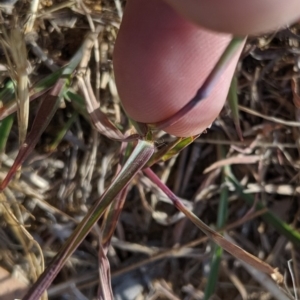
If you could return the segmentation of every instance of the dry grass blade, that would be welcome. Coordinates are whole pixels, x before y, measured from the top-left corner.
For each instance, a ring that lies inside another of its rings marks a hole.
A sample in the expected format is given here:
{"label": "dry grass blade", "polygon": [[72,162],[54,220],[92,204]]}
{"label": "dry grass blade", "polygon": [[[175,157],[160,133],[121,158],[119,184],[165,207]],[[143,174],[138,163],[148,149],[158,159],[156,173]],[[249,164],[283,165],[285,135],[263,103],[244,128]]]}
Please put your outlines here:
{"label": "dry grass blade", "polygon": [[26,33],[31,32],[34,26],[35,21],[37,16],[38,9],[40,1],[38,0],[32,0],[31,3],[30,7],[30,11],[28,13],[28,20],[27,22],[25,31]]}
{"label": "dry grass blade", "polygon": [[137,139],[137,135],[128,138],[124,136],[100,109],[100,104],[97,100],[92,88],[88,69],[88,63],[90,59],[92,49],[99,34],[103,30],[103,26],[98,26],[95,31],[90,33],[85,42],[83,49],[83,58],[80,64],[79,69],[79,73],[77,77],[79,87],[84,96],[86,108],[90,116],[92,122],[97,130],[102,134],[106,136],[111,139],[119,141],[130,140]]}
{"label": "dry grass blade", "polygon": [[123,135],[116,127],[106,116],[100,109],[100,103],[98,103],[91,84],[90,76],[88,68],[88,64],[90,60],[92,50],[99,33],[103,30],[103,26],[98,26],[95,31],[90,33],[86,39],[85,43],[83,47],[83,58],[81,62],[79,67],[79,71],[77,76],[78,84],[79,88],[83,95],[85,100],[86,108],[90,116],[92,122],[97,130],[102,134],[113,140],[121,141],[128,140],[126,141],[137,139],[138,135],[133,136],[128,138]]}
{"label": "dry grass blade", "polygon": [[106,116],[100,109],[100,105],[97,101],[90,84],[90,78],[86,75],[78,75],[77,77],[79,86],[84,96],[85,101],[87,110],[90,116],[92,122],[97,130],[102,134],[114,140],[121,141],[136,139],[137,135],[133,136],[128,139],[110,122]]}
{"label": "dry grass blade", "polygon": [[293,77],[291,81],[291,86],[293,94],[293,100],[294,104],[298,110],[300,107],[300,103],[299,86],[298,81],[296,77]]}
{"label": "dry grass blade", "polygon": [[21,298],[24,294],[26,290],[27,285],[25,283],[14,276],[11,276],[4,268],[0,267],[0,298],[3,300],[21,299]]}
{"label": "dry grass blade", "polygon": [[23,32],[18,27],[12,28],[8,34],[6,30],[2,25],[3,38],[2,36],[1,42],[9,67],[11,77],[15,84],[15,88],[17,99],[17,104],[19,135],[19,142],[21,146],[25,140],[27,132],[28,127],[29,109],[29,96],[28,85],[29,81],[27,71],[27,53],[24,36]]}
{"label": "dry grass blade", "polygon": [[[31,279],[36,280],[39,276],[44,270],[44,259],[42,250],[39,244],[37,243],[26,229],[22,221],[22,215],[20,209],[16,200],[13,195],[8,188],[1,197],[0,211],[5,221],[9,224],[14,235],[20,243],[25,252],[26,258],[29,264],[29,271]],[[37,248],[39,256],[38,258],[32,248]],[[43,300],[47,300],[47,294],[44,293],[41,299]]]}
{"label": "dry grass blade", "polygon": [[291,121],[287,121],[279,118],[273,117],[268,116],[260,113],[252,109],[245,107],[241,105],[238,106],[240,110],[255,116],[257,116],[266,120],[274,122],[280,124],[293,127],[300,127],[300,122]]}
{"label": "dry grass blade", "polygon": [[[250,273],[254,280],[255,280],[269,291],[275,299],[280,300],[290,300],[295,299],[292,297],[281,289],[275,282],[268,277],[264,273],[259,271],[258,269],[254,268],[250,265],[242,261],[241,263],[244,268]],[[226,238],[234,244],[234,240],[228,236]]]}
{"label": "dry grass blade", "polygon": [[234,164],[252,164],[257,163],[260,159],[261,161],[261,157],[257,155],[249,155],[247,156],[241,155],[233,157],[232,157],[220,160],[212,164],[212,165],[205,169],[203,173],[205,174],[214,170],[218,168]]}
{"label": "dry grass blade", "polygon": [[185,214],[186,217],[188,218],[200,229],[213,241],[218,245],[238,259],[254,267],[262,272],[266,273],[273,277],[277,282],[283,282],[283,277],[278,270],[273,268],[268,264],[256,257],[234,244],[225,239],[222,235],[213,230],[203,222],[193,213],[186,208],[179,199],[167,186],[163,184],[157,176],[150,168],[144,170],[144,172],[170,199],[173,203],[176,208]]}

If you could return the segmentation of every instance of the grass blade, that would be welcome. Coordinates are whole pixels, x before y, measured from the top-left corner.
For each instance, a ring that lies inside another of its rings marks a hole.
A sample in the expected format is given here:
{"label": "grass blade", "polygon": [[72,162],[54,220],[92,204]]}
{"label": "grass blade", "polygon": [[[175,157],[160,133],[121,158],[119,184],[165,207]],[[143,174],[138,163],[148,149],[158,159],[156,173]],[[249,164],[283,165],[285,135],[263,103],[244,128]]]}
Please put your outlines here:
{"label": "grass blade", "polygon": [[77,76],[78,82],[79,87],[83,93],[87,110],[90,116],[92,122],[97,130],[102,134],[106,136],[111,139],[121,141],[125,139],[123,135],[106,116],[100,109],[100,105],[97,101],[90,84],[90,79],[86,76]]}
{"label": "grass blade", "polygon": [[[270,278],[266,276],[267,275],[263,273],[243,262],[241,262],[241,265],[245,268],[255,281],[256,281],[263,287],[273,296],[272,299],[283,300],[297,300],[291,295],[290,295],[279,286]],[[232,238],[228,236],[228,239],[234,242]]]}
{"label": "grass blade", "polygon": [[[98,296],[99,300],[114,300],[111,285],[111,275],[110,271],[109,262],[107,256],[108,249],[110,245],[111,239],[116,228],[118,220],[124,205],[127,196],[128,186],[127,186],[118,194],[114,200],[109,206],[105,213],[101,229],[101,241],[99,247],[99,274],[100,280],[98,290]],[[128,143],[127,147],[125,152],[124,161],[128,158],[132,151],[133,147],[132,143]],[[122,166],[118,165],[117,174]]]}
{"label": "grass blade", "polygon": [[24,143],[26,136],[28,127],[29,109],[29,94],[28,85],[29,81],[27,73],[27,52],[26,48],[24,35],[20,28],[16,27],[9,30],[9,34],[6,30],[2,25],[2,32],[4,37],[2,41],[1,41],[3,48],[9,67],[10,75],[13,80],[15,84],[15,88],[17,97],[18,118],[19,136],[19,141],[20,145]]}
{"label": "grass blade", "polygon": [[84,100],[81,96],[76,93],[71,90],[73,89],[69,89],[65,94],[65,99],[71,102],[72,105],[75,110],[85,118],[87,122],[90,122],[90,120],[88,112],[87,112]]}
{"label": "grass blade", "polygon": [[12,80],[8,80],[5,84],[5,86],[1,89],[0,94],[0,108],[1,106],[0,112],[6,104],[10,101],[15,98],[15,86],[13,81]]}
{"label": "grass blade", "polygon": [[228,101],[229,106],[231,110],[233,121],[234,122],[237,133],[241,141],[243,141],[243,137],[241,128],[240,124],[239,113],[238,103],[237,88],[237,79],[235,75],[232,79],[228,95],[227,99]]}
{"label": "grass blade", "polygon": [[125,202],[126,197],[127,193],[127,189],[125,187],[118,195],[113,203],[107,212],[104,223],[102,224],[104,225],[102,231],[102,246],[107,250],[110,244],[111,239],[114,232],[120,215]]}
{"label": "grass blade", "polygon": [[51,151],[49,152],[55,151],[55,150],[61,142],[62,141],[64,137],[67,133],[70,128],[76,120],[78,118],[78,114],[75,112],[74,112],[69,119],[65,124],[56,137],[52,144],[47,149],[47,151]]}
{"label": "grass blade", "polygon": [[87,76],[77,76],[79,86],[84,96],[84,98],[77,94],[71,91],[66,92],[66,97],[71,101],[75,109],[79,112],[86,118],[88,122],[92,121],[91,122],[98,132],[103,135],[113,140],[120,141],[130,141],[138,139],[139,135],[135,134],[127,136],[122,134],[117,128],[101,110],[100,105],[97,101],[90,85],[90,81]]}
{"label": "grass blade", "polygon": [[14,117],[13,116],[9,116],[0,122],[0,154],[4,153],[7,141],[8,138],[13,124]]}
{"label": "grass blade", "polygon": [[64,68],[61,74],[62,78],[59,79],[49,92],[45,98],[42,102],[32,125],[31,130],[20,149],[12,167],[10,169],[8,173],[3,181],[0,186],[0,190],[3,190],[8,184],[14,175],[25,160],[35,147],[41,135],[49,124],[55,113],[66,90],[66,86],[68,85],[70,76],[78,65],[82,57],[82,53],[84,48],[85,43],[84,43],[75,54],[68,65]]}
{"label": "grass blade", "polygon": [[[223,248],[217,245],[214,245],[214,250],[210,268],[210,271],[204,295],[204,300],[208,300],[213,294],[215,290],[219,273],[219,269],[223,252]],[[225,184],[222,188],[220,195],[220,198],[218,210],[217,225],[217,231],[226,226],[228,214],[228,188]],[[221,153],[221,158],[225,158],[225,154],[222,147],[220,145],[219,149]],[[225,183],[226,178],[224,170],[227,167],[223,168],[222,181],[223,184]]]}
{"label": "grass blade", "polygon": [[101,231],[102,233],[101,238],[102,236],[101,242],[99,246],[99,279],[98,296],[99,300],[114,300],[111,285],[111,275],[109,263],[107,256],[108,249],[110,245],[111,239],[116,228],[118,220],[124,205],[127,196],[128,186],[127,186],[119,193],[106,211],[103,222],[103,227]]}
{"label": "grass blade", "polygon": [[151,167],[154,164],[161,160],[166,161],[176,155],[185,148],[192,143],[193,143],[198,136],[190,136],[192,137],[182,138],[177,138],[173,141],[164,146],[156,152],[155,153],[152,157],[147,164],[147,167]]}
{"label": "grass blade", "polygon": [[107,253],[101,244],[99,247],[99,279],[98,294],[98,298],[96,299],[103,300],[112,300],[114,299],[111,285],[111,278],[109,261],[107,257]]}
{"label": "grass blade", "polygon": [[23,299],[24,300],[34,300],[39,298],[50,285],[67,260],[89,232],[93,226],[99,219],[118,194],[129,184],[131,180],[136,174],[146,163],[152,155],[154,151],[154,147],[152,143],[145,141],[139,141],[137,145],[122,169],[120,172],[111,183],[105,192],[95,203],[92,207],[89,212],[77,227],[59,252],[37,281],[30,289]]}
{"label": "grass blade", "polygon": [[106,136],[111,139],[119,141],[124,141],[135,140],[140,136],[136,135],[126,138],[117,128],[107,117],[100,109],[100,104],[97,100],[92,88],[88,69],[88,62],[90,61],[91,51],[94,45],[99,34],[103,29],[103,25],[98,25],[95,29],[95,31],[90,33],[87,38],[83,48],[83,54],[84,54],[82,62],[80,64],[80,71],[77,76],[78,84],[79,88],[84,96],[84,99],[87,111],[89,113],[91,120],[95,127],[101,134]]}
{"label": "grass blade", "polygon": [[4,190],[14,175],[35,147],[38,142],[40,137],[49,124],[59,105],[61,97],[58,97],[63,87],[63,82],[59,81],[51,91],[42,102],[33,123],[31,130],[26,139],[23,145],[21,146],[13,165],[10,169],[8,173],[3,181],[0,186],[0,190]]}
{"label": "grass blade", "polygon": [[[104,221],[101,230],[102,228],[102,243],[103,247],[107,249],[109,247],[112,236],[115,229],[122,209],[125,202],[125,200],[127,193],[128,187],[122,189],[122,190],[118,195],[115,201],[111,204],[104,217]],[[122,165],[124,165],[130,156],[134,148],[132,143],[128,143],[126,148],[125,150],[125,154],[123,160]],[[117,174],[120,170],[122,166],[118,165]]]}
{"label": "grass blade", "polygon": [[157,176],[152,170],[148,168],[143,171],[169,198],[177,209],[184,213],[187,218],[191,221],[204,233],[213,241],[218,245],[231,254],[236,258],[243,261],[248,264],[263,272],[268,274],[278,282],[283,282],[283,277],[277,270],[273,268],[268,264],[264,262],[258,258],[252,255],[236,245],[228,241],[221,235],[212,229],[203,222],[193,213],[187,209],[173,192],[164,184],[160,180]]}
{"label": "grass blade", "polygon": [[[262,218],[269,224],[274,228],[281,234],[283,235],[296,246],[300,247],[300,233],[289,225],[281,220],[281,219],[271,212],[266,212],[266,213],[262,215]],[[232,182],[235,187],[236,190],[240,195],[247,203],[247,204],[252,206],[255,203],[254,198],[251,194],[246,194],[243,192],[243,188],[233,174],[229,171],[227,171],[227,178]],[[257,203],[255,208],[256,210],[260,210],[266,208],[261,203]]]}
{"label": "grass blade", "polygon": [[[63,71],[63,69],[61,69],[49,75],[37,83],[34,87],[30,89],[30,101],[37,99],[39,97],[49,90],[50,90],[60,77]],[[15,95],[14,90],[9,97],[9,102],[4,104],[0,109],[0,120],[2,120],[9,115],[17,111],[17,103],[16,99],[14,99]],[[9,87],[10,89],[10,84]],[[2,101],[2,96],[1,99]]]}
{"label": "grass blade", "polygon": [[207,283],[205,287],[204,296],[203,300],[209,300],[210,298],[214,293],[219,275],[219,268],[221,261],[221,260],[223,253],[223,248],[217,245],[214,245],[213,257],[212,258],[210,266],[210,271]]}

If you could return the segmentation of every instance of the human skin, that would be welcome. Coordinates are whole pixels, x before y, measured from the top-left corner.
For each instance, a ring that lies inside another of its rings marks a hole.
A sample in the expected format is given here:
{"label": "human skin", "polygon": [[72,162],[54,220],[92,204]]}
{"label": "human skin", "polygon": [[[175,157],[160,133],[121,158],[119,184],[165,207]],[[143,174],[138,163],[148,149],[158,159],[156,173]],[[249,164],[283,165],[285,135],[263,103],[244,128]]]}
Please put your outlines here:
{"label": "human skin", "polygon": [[[195,94],[218,60],[231,38],[231,33],[219,33],[205,28],[204,26],[216,30],[240,34],[264,32],[284,25],[297,19],[300,14],[300,0],[253,0],[249,5],[249,1],[233,0],[165,0],[128,0],[121,26],[116,42],[113,61],[118,91],[124,108],[130,117],[137,121],[145,123],[153,123],[164,120],[180,110]],[[189,136],[201,133],[213,122],[220,112],[224,104],[230,83],[240,52],[238,52],[220,79],[210,96],[203,100],[189,113],[175,124],[163,130],[177,136]]]}

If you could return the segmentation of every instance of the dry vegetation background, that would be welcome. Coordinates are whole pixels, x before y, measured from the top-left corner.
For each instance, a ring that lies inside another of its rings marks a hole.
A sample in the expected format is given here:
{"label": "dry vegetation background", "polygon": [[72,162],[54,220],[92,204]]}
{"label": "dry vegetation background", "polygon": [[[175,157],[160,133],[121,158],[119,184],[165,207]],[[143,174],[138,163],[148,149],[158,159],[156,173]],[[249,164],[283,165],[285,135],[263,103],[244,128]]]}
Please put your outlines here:
{"label": "dry vegetation background", "polygon": [[[229,108],[225,107],[210,130],[177,156],[165,163],[158,164],[153,168],[165,183],[207,224],[216,228],[219,201],[225,188],[229,203],[226,234],[243,248],[274,266],[286,275],[286,287],[294,295],[293,286],[300,288],[299,259],[300,237],[290,238],[263,217],[268,209],[278,217],[277,222],[283,226],[285,222],[299,232],[300,152],[300,97],[299,89],[300,47],[300,24],[269,35],[249,39],[237,69],[240,120],[244,141],[239,141]],[[0,299],[14,299],[13,294],[26,289],[26,285],[35,280],[41,268],[41,250],[47,264],[88,210],[93,200],[100,196],[113,176],[119,157],[120,144],[98,134],[80,106],[66,100],[61,105],[36,147],[18,175],[1,195],[0,210]],[[202,299],[212,265],[211,261],[214,247],[199,230],[174,209],[152,183],[143,176],[138,176],[130,186],[128,196],[108,254],[111,266],[113,288],[116,299]],[[25,38],[27,53],[26,70],[31,86],[56,69],[67,64],[93,26],[105,25],[99,36],[99,47],[94,50],[90,63],[92,86],[103,111],[124,130],[129,126],[122,110],[116,90],[112,66],[112,54],[124,3],[118,0],[79,1],[34,0],[37,5],[37,16]],[[98,267],[98,250],[99,234],[90,234],[71,258],[48,291],[49,299],[95,299],[99,280]],[[235,300],[242,299],[275,299],[272,288],[263,286],[265,280],[223,251],[213,299]],[[0,125],[1,146],[6,133],[8,138],[1,147],[0,180],[4,178],[19,148],[18,118],[14,115],[11,130],[5,131],[3,121]],[[3,28],[22,28],[30,21],[30,1],[18,0],[11,15],[8,6],[3,7],[1,23],[3,41]],[[13,71],[8,64],[3,42],[0,51],[0,105],[5,108],[9,103],[6,93]],[[244,189],[242,194],[222,177],[223,165],[229,165]],[[39,100],[30,102],[29,129],[36,113]],[[157,138],[157,148],[169,141],[168,135],[162,135]],[[251,201],[264,206],[257,209]],[[1,108],[0,115],[3,119],[5,109]],[[290,271],[287,263],[292,260]],[[75,80],[72,88],[77,89]]]}

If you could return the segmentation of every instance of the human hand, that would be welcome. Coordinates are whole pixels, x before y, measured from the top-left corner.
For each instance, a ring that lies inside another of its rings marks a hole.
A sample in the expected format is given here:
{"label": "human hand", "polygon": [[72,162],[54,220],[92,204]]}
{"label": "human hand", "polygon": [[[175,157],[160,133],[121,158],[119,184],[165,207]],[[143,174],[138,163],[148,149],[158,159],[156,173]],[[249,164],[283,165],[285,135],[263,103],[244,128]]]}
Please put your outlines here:
{"label": "human hand", "polygon": [[[123,19],[116,43],[114,55],[114,65],[117,87],[125,110],[134,120],[145,123],[154,123],[168,118],[181,109],[191,99],[202,84],[218,60],[231,38],[230,32],[236,35],[243,35],[263,32],[276,29],[300,18],[300,0],[254,0],[250,1],[232,0],[164,0],[128,0]],[[179,136],[186,136],[195,135],[204,131],[216,118],[224,105],[231,79],[240,53],[237,53],[211,94],[189,113],[175,124],[165,129],[166,132]],[[214,30],[227,33],[219,33],[207,30],[200,26],[205,26]]]}

